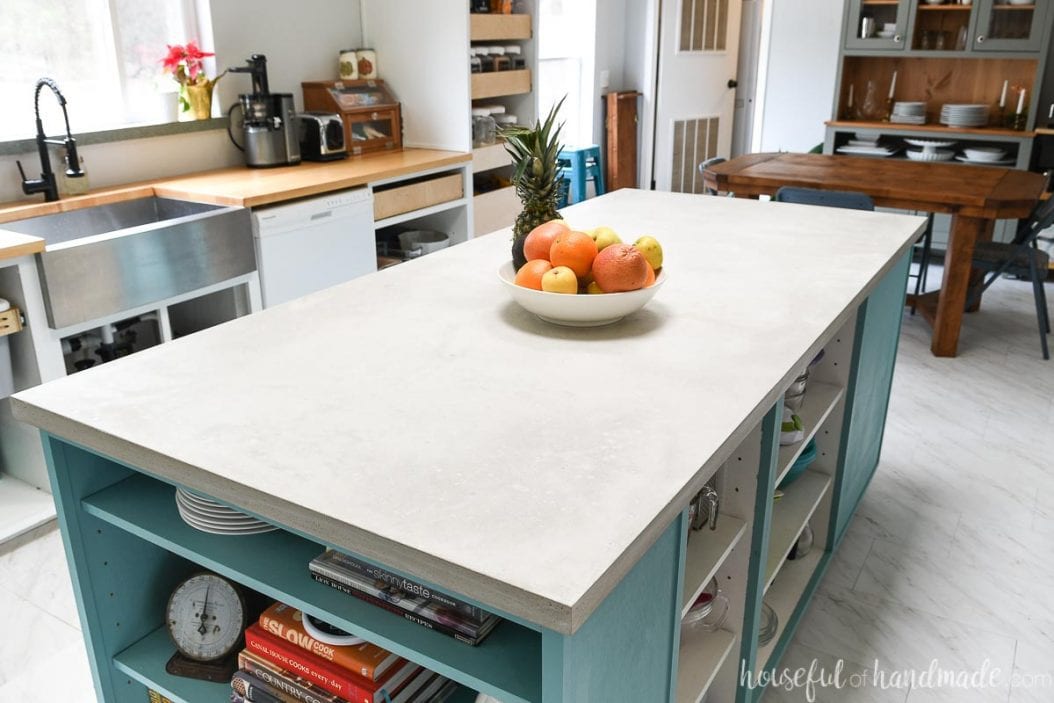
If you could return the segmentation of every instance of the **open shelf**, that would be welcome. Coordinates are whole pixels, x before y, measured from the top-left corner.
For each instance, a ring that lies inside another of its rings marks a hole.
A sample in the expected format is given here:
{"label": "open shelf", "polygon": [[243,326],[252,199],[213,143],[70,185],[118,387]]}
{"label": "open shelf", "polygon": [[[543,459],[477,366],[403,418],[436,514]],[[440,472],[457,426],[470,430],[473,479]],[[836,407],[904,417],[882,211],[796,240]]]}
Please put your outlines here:
{"label": "open shelf", "polygon": [[774,503],[765,576],[766,593],[780,572],[788,554],[805,525],[812,516],[833,481],[832,477],[811,469],[804,472],[796,481],[785,489],[783,497]]}
{"label": "open shelf", "polygon": [[1029,138],[1036,135],[1031,131],[1020,131],[1003,128],[990,127],[974,128],[955,128],[937,124],[911,125],[906,125],[880,121],[831,120],[826,122],[826,126],[849,129],[856,131],[878,131],[891,133],[902,132],[932,132],[946,134],[953,134],[974,135],[984,137],[1000,136],[1005,137]]}
{"label": "open shelf", "polygon": [[779,627],[777,633],[766,645],[759,647],[755,672],[768,667],[771,654],[785,633],[787,623],[793,614],[825,553],[819,545],[815,545],[813,549],[803,558],[788,562],[780,572],[780,576],[765,595],[764,599],[777,614]]}
{"label": "open shelf", "polygon": [[525,14],[470,13],[470,41],[527,40],[532,38],[531,15]]}
{"label": "open shelf", "polygon": [[527,69],[521,69],[471,74],[471,99],[476,100],[488,98],[525,94],[531,92],[532,88],[531,71]]}
{"label": "open shelf", "polygon": [[969,12],[971,9],[972,5],[932,5],[920,4],[918,8],[919,11],[932,12],[962,11]]}
{"label": "open shelf", "polygon": [[784,477],[844,394],[844,389],[836,385],[820,382],[809,382],[801,408],[796,413],[802,421],[805,431],[804,439],[799,443],[779,447],[777,468],[778,470],[776,483],[777,487]]}
{"label": "open shelf", "polygon": [[682,630],[682,635],[678,661],[676,703],[698,703],[706,693],[721,667],[734,647],[736,637],[731,633],[722,629],[712,632]]}
{"label": "open shelf", "polygon": [[712,531],[705,527],[699,531],[690,533],[686,550],[681,616],[684,617],[692,604],[715,574],[722,563],[744,534],[746,527],[745,521],[730,515],[720,515],[716,530]]}
{"label": "open shelf", "polygon": [[514,186],[508,186],[499,189],[478,194],[473,200],[474,236],[486,234],[512,226],[516,217],[522,208]]}
{"label": "open shelf", "polygon": [[472,161],[473,173],[478,173],[498,168],[512,165],[512,158],[505,149],[505,143],[500,141],[496,144],[478,147],[472,150]]}
{"label": "open shelf", "polygon": [[[364,638],[436,672],[467,685],[483,682],[482,690],[508,703],[535,703],[541,699],[541,633],[510,621],[503,621],[480,646],[472,647],[312,580],[306,565],[325,549],[322,545],[283,530],[251,536],[226,536],[206,534],[187,525],[178,515],[172,486],[139,473],[83,499],[82,506],[89,514],[254,590],[322,618],[340,628],[361,633]],[[141,672],[146,664],[131,667],[138,647],[156,646],[148,637],[118,657],[129,667]],[[162,669],[168,656],[162,658],[154,650],[145,660]],[[186,699],[189,703],[203,700],[192,696]]]}

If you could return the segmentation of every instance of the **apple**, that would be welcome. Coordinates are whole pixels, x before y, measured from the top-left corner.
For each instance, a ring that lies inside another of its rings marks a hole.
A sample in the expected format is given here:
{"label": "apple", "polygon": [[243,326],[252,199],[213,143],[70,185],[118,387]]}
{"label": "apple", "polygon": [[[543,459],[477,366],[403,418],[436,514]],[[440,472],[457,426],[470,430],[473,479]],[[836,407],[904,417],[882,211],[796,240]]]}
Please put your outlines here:
{"label": "apple", "polygon": [[565,266],[558,266],[544,273],[541,279],[541,286],[543,291],[547,292],[567,294],[577,294],[578,290],[578,283],[577,278],[573,270]]}
{"label": "apple", "polygon": [[596,282],[597,281],[591,281],[586,288],[586,294],[603,294],[604,292]]}
{"label": "apple", "polygon": [[634,245],[644,256],[654,271],[658,271],[663,265],[663,251],[661,246],[655,238],[650,236],[642,236],[635,241]]}
{"label": "apple", "polygon": [[603,226],[594,229],[592,233],[593,238],[597,246],[598,252],[611,245],[622,243],[621,239],[614,230],[609,227]]}

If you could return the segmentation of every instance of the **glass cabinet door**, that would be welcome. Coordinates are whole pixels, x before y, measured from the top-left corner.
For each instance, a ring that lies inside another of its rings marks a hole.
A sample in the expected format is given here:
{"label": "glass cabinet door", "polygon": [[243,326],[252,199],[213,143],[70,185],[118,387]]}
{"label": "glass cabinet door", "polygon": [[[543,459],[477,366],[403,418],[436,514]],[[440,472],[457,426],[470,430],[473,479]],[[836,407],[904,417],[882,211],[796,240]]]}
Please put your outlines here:
{"label": "glass cabinet door", "polygon": [[850,0],[846,49],[891,50],[904,50],[907,45],[910,0]]}
{"label": "glass cabinet door", "polygon": [[1038,51],[1041,47],[1052,0],[977,0],[978,6],[972,49],[980,51]]}

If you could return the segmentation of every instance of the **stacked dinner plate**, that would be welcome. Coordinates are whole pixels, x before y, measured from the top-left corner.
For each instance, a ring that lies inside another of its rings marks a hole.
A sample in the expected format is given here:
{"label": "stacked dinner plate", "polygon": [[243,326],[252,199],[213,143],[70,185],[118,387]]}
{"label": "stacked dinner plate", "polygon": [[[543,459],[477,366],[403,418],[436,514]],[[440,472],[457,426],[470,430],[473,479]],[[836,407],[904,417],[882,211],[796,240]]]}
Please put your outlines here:
{"label": "stacked dinner plate", "polygon": [[951,127],[978,127],[985,126],[988,121],[988,106],[983,104],[944,104],[941,109],[940,122]]}
{"label": "stacked dinner plate", "polygon": [[176,503],[181,517],[188,524],[202,531],[215,534],[240,535],[258,534],[278,530],[275,526],[193,493],[181,487],[176,488]]}
{"label": "stacked dinner plate", "polygon": [[971,146],[963,149],[963,154],[954,158],[959,161],[972,164],[996,166],[1007,165],[1012,165],[1016,163],[1016,158],[1008,157],[1007,151],[1003,148],[992,146]]}
{"label": "stacked dinner plate", "polygon": [[920,125],[925,124],[926,118],[926,102],[895,102],[893,108],[890,118],[890,122],[895,123]]}

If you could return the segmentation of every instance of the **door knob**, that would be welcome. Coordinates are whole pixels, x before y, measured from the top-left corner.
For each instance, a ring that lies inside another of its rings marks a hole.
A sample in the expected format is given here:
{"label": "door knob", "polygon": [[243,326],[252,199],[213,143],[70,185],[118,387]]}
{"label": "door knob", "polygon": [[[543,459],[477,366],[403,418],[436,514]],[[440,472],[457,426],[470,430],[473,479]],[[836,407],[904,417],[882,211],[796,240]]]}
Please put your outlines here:
{"label": "door knob", "polygon": [[730,89],[735,89],[738,85],[738,84],[737,80],[733,78],[734,79],[729,79],[727,83],[727,87]]}

